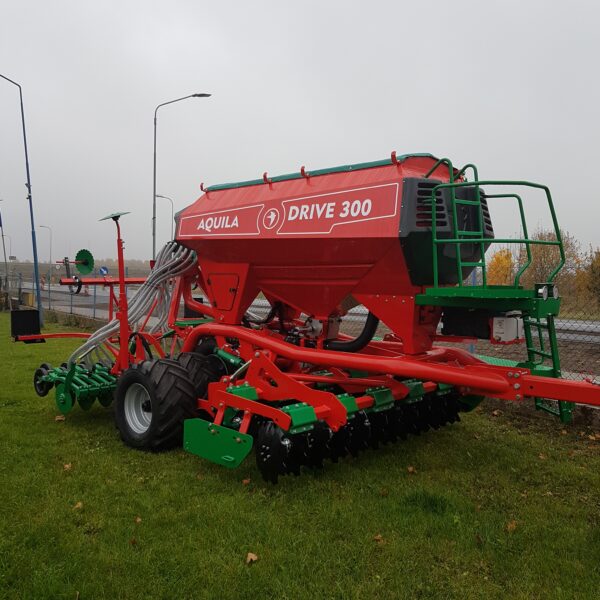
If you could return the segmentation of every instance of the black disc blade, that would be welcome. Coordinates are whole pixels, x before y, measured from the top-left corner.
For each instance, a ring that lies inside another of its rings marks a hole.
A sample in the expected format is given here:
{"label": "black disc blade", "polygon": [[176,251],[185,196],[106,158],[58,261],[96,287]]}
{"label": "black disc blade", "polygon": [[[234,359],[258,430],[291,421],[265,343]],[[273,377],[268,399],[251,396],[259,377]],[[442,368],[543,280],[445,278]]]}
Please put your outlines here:
{"label": "black disc blade", "polygon": [[273,483],[277,483],[278,477],[286,472],[285,461],[289,453],[291,442],[284,434],[283,430],[277,426],[271,421],[266,421],[260,425],[257,438],[256,455],[257,466],[265,480]]}

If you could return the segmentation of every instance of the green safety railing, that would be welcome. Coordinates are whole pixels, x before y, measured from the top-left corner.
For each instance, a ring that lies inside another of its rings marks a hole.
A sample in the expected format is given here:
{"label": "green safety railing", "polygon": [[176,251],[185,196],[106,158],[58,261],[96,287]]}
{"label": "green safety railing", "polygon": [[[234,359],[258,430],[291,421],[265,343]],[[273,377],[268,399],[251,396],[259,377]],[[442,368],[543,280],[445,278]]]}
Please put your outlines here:
{"label": "green safety railing", "polygon": [[[433,166],[424,176],[424,178],[429,178],[437,168],[443,164],[447,165],[449,173],[450,183],[454,182],[455,178],[455,172],[454,168],[450,159],[446,158],[442,158],[437,160],[437,161]],[[463,171],[467,169],[467,164],[463,169]]]}
{"label": "green safety railing", "polygon": [[[515,275],[513,286],[518,289],[523,273],[530,267],[533,258],[530,246],[556,246],[559,250],[560,259],[550,274],[546,283],[551,283],[565,264],[565,255],[559,227],[550,191],[546,186],[526,181],[514,180],[505,181],[499,180],[479,181],[476,166],[469,163],[460,170],[455,171],[450,160],[445,158],[438,161],[424,177],[428,178],[442,163],[448,166],[450,182],[436,185],[431,192],[433,264],[434,286],[439,288],[439,275],[437,246],[445,244],[453,244],[457,246],[456,263],[458,286],[463,287],[463,267],[482,268],[482,287],[487,287],[487,276],[485,260],[486,245],[495,244],[525,244],[527,259]],[[481,186],[518,186],[539,189],[544,191],[553,223],[555,240],[541,240],[531,239],[528,232],[522,198],[519,194],[513,193],[485,194],[485,198],[513,198],[517,200],[523,234],[522,238],[484,238],[484,217],[479,190]],[[452,238],[437,238],[437,192],[442,189],[451,189]],[[463,231],[458,228],[457,205],[477,206],[478,210],[479,230]],[[481,260],[477,262],[462,261],[461,244],[480,244]],[[476,187],[478,200],[461,199],[456,197],[456,190],[465,187]],[[473,171],[474,181],[455,181],[466,174],[467,168]]]}

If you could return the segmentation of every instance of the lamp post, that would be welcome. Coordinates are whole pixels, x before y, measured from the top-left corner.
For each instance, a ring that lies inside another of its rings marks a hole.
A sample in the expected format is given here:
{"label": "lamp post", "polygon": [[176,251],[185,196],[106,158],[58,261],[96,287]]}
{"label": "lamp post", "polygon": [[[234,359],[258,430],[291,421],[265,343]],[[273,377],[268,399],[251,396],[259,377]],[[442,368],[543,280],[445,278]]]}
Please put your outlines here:
{"label": "lamp post", "polygon": [[49,264],[48,287],[48,300],[49,306],[48,304],[49,311],[51,308],[51,288],[52,266],[52,230],[50,226],[41,225],[38,227],[46,229],[49,231]]}
{"label": "lamp post", "polygon": [[152,228],[152,241],[153,245],[152,250],[152,259],[156,259],[156,158],[157,154],[156,150],[157,146],[157,117],[158,109],[164,106],[185,100],[191,98],[201,98],[210,97],[212,94],[202,93],[197,93],[162,103],[155,108],[154,115],[154,150],[153,173],[153,205]]}
{"label": "lamp post", "polygon": [[27,197],[29,206],[34,267],[34,275],[36,291],[36,298],[39,317],[40,326],[43,326],[43,309],[41,301],[41,297],[39,275],[39,269],[37,251],[37,247],[35,230],[31,188],[30,171],[29,166],[26,133],[24,112],[22,90],[21,85],[5,76],[0,73],[1,78],[18,87],[19,91],[22,127],[25,156],[25,160],[27,180],[26,186],[28,191]]}
{"label": "lamp post", "polygon": [[[5,237],[2,218],[0,213],[0,228],[2,239],[3,252],[4,256],[5,272],[5,279],[3,288],[9,295],[9,300],[10,298],[8,279],[9,275],[7,258],[4,237]],[[3,201],[1,198],[0,202]]]}
{"label": "lamp post", "polygon": [[156,197],[166,199],[170,202],[171,206],[171,240],[175,239],[174,238],[174,205],[173,200],[169,197],[163,195],[157,194]]}

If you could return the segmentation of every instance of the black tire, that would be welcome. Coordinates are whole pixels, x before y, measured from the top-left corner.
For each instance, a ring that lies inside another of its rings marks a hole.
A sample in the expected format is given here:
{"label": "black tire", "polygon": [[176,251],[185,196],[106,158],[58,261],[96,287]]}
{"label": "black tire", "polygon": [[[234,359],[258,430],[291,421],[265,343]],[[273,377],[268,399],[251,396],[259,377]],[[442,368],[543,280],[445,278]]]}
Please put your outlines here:
{"label": "black tire", "polygon": [[177,359],[178,363],[186,370],[190,379],[194,385],[197,397],[202,398],[207,397],[209,383],[219,381],[221,377],[227,374],[227,370],[224,361],[215,355],[203,355],[196,352],[186,352],[179,355]]}
{"label": "black tire", "polygon": [[196,347],[195,352],[196,353],[206,356],[213,354],[215,348],[217,344],[215,338],[207,336],[208,337],[201,337]]}
{"label": "black tire", "polygon": [[193,384],[190,380],[187,371],[176,361],[168,359],[152,360],[124,372],[119,379],[115,393],[115,422],[121,438],[126,445],[142,450],[161,451],[182,445],[184,419],[196,417],[196,396]]}
{"label": "black tire", "polygon": [[50,369],[46,363],[43,363],[39,368],[35,370],[33,379],[33,383],[36,394],[40,397],[45,397],[50,391],[53,388],[53,384],[41,380],[41,378],[47,375]]}

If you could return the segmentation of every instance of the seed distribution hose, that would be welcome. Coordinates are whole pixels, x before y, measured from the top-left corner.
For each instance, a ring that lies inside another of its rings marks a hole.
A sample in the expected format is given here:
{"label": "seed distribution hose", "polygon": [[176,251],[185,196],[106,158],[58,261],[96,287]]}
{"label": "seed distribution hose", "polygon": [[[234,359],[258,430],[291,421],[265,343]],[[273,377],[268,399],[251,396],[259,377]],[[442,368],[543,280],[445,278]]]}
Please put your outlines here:
{"label": "seed distribution hose", "polygon": [[[129,321],[134,331],[138,329],[146,318],[152,307],[156,303],[153,313],[154,321],[149,327],[149,332],[154,333],[161,330],[166,326],[173,288],[174,279],[182,275],[197,263],[195,252],[174,242],[169,242],[160,251],[157,257],[155,265],[146,281],[140,287],[129,303]],[[92,354],[102,354],[108,356],[102,345],[119,331],[119,322],[116,317],[97,331],[81,346],[73,352],[68,361],[69,366],[74,362],[82,362]]]}

